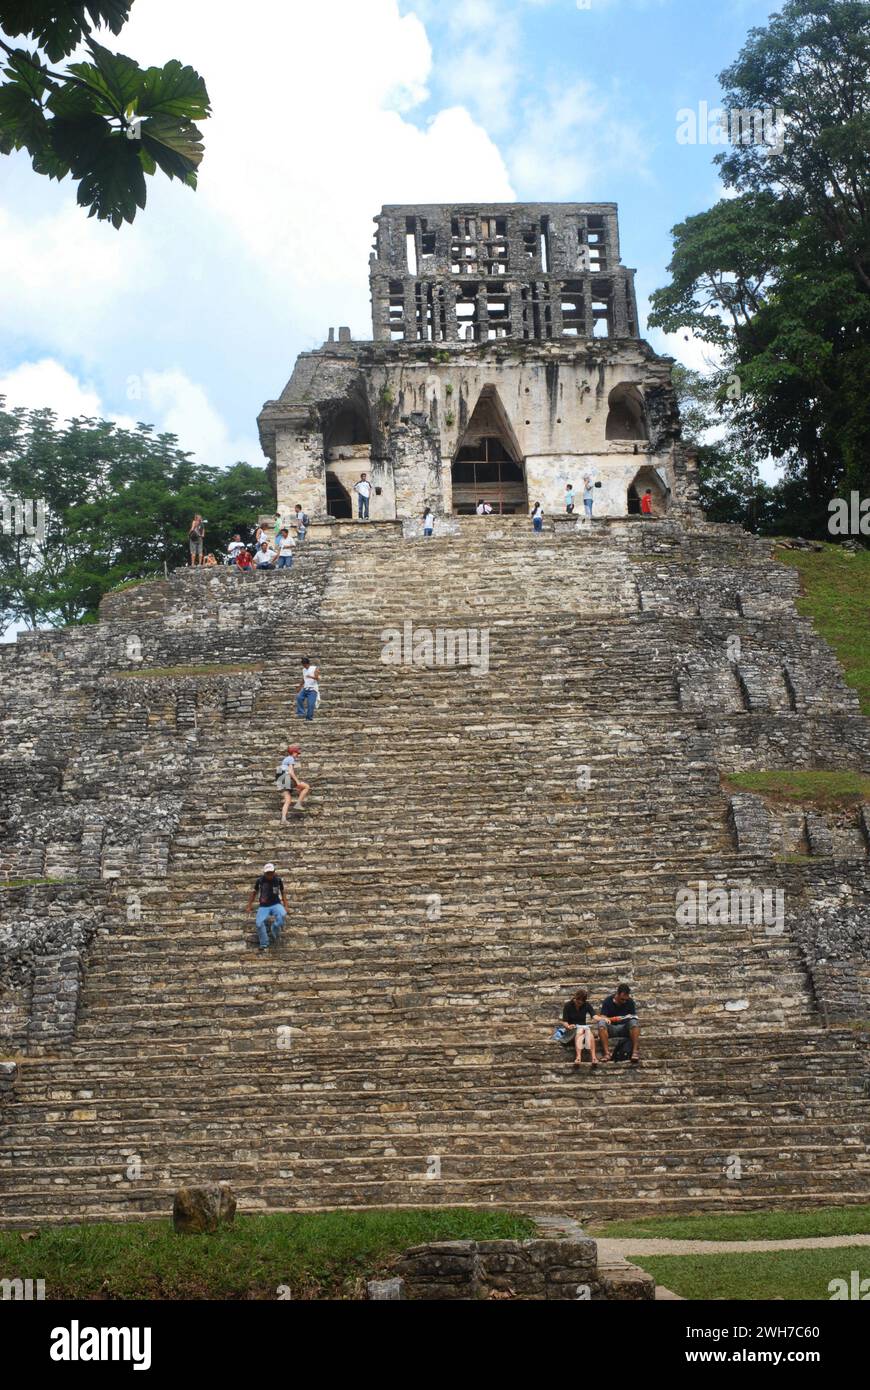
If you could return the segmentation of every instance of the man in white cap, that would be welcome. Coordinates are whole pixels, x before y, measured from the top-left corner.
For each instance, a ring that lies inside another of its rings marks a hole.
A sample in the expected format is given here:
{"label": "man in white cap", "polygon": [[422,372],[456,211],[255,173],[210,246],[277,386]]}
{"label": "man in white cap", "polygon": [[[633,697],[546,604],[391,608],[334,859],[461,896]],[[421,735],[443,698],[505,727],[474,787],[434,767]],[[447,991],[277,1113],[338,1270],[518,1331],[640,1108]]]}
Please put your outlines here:
{"label": "man in white cap", "polygon": [[269,926],[271,922],[273,941],[277,944],[288,910],[283,880],[276,875],[275,864],[270,862],[264,865],[263,874],[256,879],[246,907],[247,912],[253,911],[255,897],[258,902],[256,925],[260,949],[265,951],[269,946]]}

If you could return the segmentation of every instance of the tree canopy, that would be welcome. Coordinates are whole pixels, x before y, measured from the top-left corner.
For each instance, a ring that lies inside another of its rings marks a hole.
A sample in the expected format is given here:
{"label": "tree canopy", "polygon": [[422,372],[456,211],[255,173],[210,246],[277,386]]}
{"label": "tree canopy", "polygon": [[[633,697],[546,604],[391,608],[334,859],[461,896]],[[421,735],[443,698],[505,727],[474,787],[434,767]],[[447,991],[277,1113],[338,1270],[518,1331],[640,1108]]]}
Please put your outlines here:
{"label": "tree canopy", "polygon": [[[203,150],[201,133],[195,122],[211,114],[205,81],[193,68],[173,59],[162,67],[141,68],[133,59],[99,44],[92,31],[103,27],[118,35],[129,17],[134,0],[90,0],[86,3],[56,3],[52,0],[0,0],[0,117],[0,154],[25,149],[36,172],[58,180],[70,175],[78,184],[77,203],[118,228],[146,204],[146,177],[158,170],[195,188]],[[82,46],[88,57],[67,61]]]}
{"label": "tree canopy", "polygon": [[[716,156],[724,183],[736,194],[675,227],[670,283],[653,294],[650,324],[672,332],[687,328],[720,352],[714,405],[732,451],[742,457],[744,469],[772,456],[784,464],[784,491],[803,500],[801,530],[824,533],[829,499],[870,481],[865,442],[870,432],[870,122],[870,4],[865,0],[789,0],[765,28],[753,28],[737,61],[720,75],[726,112],[779,109],[786,114],[780,142],[735,143]],[[740,390],[727,392],[725,384],[737,380]]]}
{"label": "tree canopy", "polygon": [[145,424],[130,430],[101,419],[76,419],[61,426],[50,409],[5,411],[0,397],[0,499],[41,500],[45,508],[45,535],[32,534],[36,513],[24,512],[25,531],[17,535],[0,530],[0,632],[16,620],[30,627],[75,623],[94,618],[102,595],[121,583],[164,572],[164,564],[177,565],[187,558],[187,531],[196,511],[208,521],[207,549],[221,543],[275,504],[265,469],[239,462],[226,471],[196,463],[171,434],[156,434]]}

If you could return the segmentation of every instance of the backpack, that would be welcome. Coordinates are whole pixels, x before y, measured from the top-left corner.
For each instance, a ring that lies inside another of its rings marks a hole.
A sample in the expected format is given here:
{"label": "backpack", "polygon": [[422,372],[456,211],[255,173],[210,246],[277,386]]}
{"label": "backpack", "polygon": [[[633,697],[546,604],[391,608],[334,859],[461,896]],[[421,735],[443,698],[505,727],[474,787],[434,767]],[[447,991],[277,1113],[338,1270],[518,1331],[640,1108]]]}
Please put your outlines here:
{"label": "backpack", "polygon": [[630,1038],[616,1038],[612,1050],[613,1062],[624,1062],[630,1059],[632,1052],[632,1043]]}
{"label": "backpack", "polygon": [[281,764],[279,764],[276,769],[276,775],[275,788],[278,790],[283,790],[287,789],[286,773]]}

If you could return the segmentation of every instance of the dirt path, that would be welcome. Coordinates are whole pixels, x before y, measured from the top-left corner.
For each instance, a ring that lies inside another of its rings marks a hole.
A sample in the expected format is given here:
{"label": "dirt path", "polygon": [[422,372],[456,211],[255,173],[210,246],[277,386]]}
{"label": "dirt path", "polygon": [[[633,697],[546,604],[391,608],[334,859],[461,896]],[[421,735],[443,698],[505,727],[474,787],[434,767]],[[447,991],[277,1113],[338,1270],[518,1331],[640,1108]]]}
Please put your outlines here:
{"label": "dirt path", "polygon": [[597,1238],[600,1259],[629,1258],[633,1255],[675,1255],[729,1253],[747,1253],[779,1250],[829,1248],[870,1245],[870,1235],[859,1234],[772,1240],[754,1240],[730,1241],[647,1238]]}

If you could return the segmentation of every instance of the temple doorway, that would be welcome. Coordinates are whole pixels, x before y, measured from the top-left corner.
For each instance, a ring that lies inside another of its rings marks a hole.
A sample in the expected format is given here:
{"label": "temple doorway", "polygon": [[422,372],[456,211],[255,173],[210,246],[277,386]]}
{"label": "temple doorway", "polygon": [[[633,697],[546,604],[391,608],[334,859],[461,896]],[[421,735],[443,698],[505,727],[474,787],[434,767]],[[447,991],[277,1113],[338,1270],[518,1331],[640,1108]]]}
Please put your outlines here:
{"label": "temple doorway", "polygon": [[473,515],[480,500],[490,505],[493,514],[527,514],[528,498],[521,452],[495,387],[487,386],[482,391],[468,425],[460,441],[451,469],[454,514]]}

